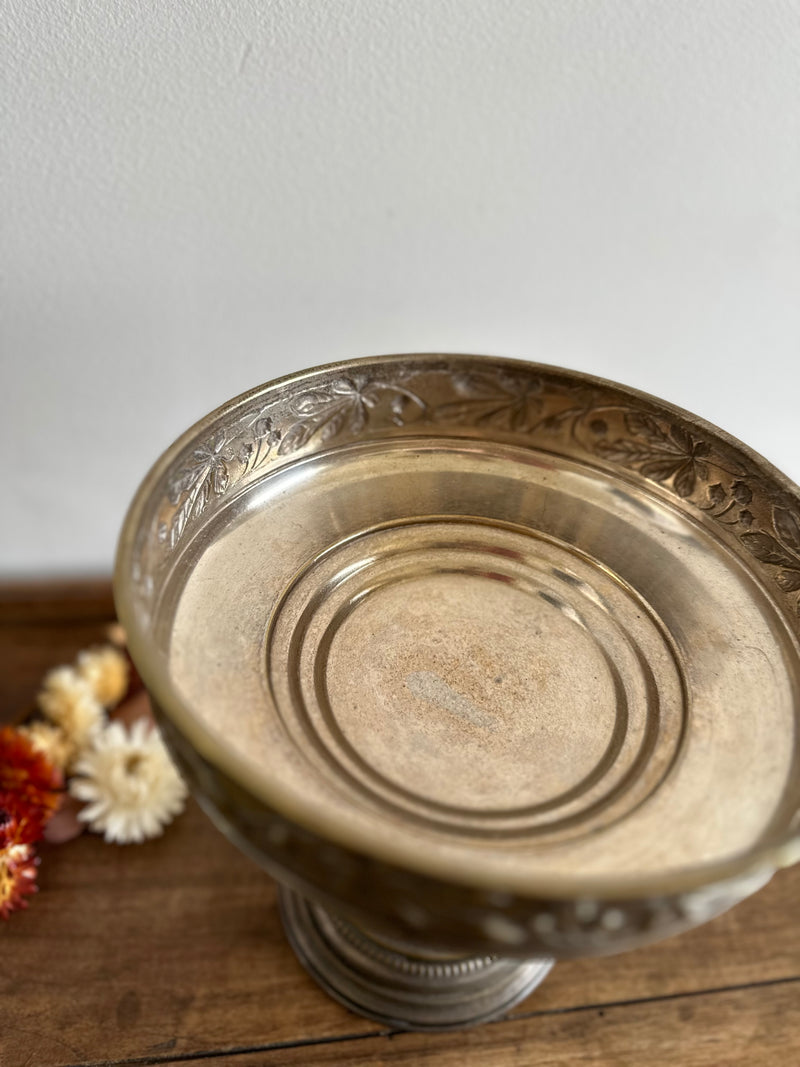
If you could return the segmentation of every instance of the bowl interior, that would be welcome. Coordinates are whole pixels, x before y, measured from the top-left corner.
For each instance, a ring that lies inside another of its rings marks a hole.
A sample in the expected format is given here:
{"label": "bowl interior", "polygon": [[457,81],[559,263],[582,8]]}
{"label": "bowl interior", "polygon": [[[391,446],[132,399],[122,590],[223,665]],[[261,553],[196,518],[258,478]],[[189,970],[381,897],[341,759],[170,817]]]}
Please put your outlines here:
{"label": "bowl interior", "polygon": [[199,750],[272,806],[327,839],[423,873],[522,890],[557,884],[577,894],[593,883],[663,885],[731,865],[783,844],[797,830],[798,766],[800,527],[795,488],[747,449],[693,417],[618,386],[551,368],[473,357],[393,357],[318,370],[264,387],[223,407],[174,445],[149,475],[131,510],[122,539],[116,581],[120,611],[144,679],[173,723]]}

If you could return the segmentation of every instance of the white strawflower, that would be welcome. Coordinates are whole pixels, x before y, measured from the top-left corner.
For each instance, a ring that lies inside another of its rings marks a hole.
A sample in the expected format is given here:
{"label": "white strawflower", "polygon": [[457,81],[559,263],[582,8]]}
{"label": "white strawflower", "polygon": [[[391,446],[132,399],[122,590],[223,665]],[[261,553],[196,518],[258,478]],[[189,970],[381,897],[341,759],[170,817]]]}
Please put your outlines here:
{"label": "white strawflower", "polygon": [[38,705],[45,716],[63,731],[74,751],[79,751],[89,743],[94,734],[100,730],[105,721],[105,713],[91,686],[74,668],[64,666],[51,671],[45,676],[42,689],[38,696]]}
{"label": "white strawflower", "polygon": [[69,794],[88,805],[77,814],[92,830],[104,833],[106,841],[122,843],[139,842],[159,835],[172,818],[183,810],[187,789],[170,759],[158,732],[142,719],[138,719],[128,732],[121,723],[113,722],[97,735],[91,748],[86,750],[75,765],[75,776],[69,782]]}
{"label": "white strawflower", "polygon": [[26,736],[36,750],[44,754],[57,768],[64,770],[73,755],[73,747],[65,732],[59,727],[50,722],[38,720],[26,725],[19,727],[18,731]]}
{"label": "white strawflower", "polygon": [[105,708],[115,707],[125,695],[128,689],[129,671],[128,663],[124,655],[116,648],[109,645],[90,649],[79,654],[77,661],[77,674],[88,683],[97,699]]}

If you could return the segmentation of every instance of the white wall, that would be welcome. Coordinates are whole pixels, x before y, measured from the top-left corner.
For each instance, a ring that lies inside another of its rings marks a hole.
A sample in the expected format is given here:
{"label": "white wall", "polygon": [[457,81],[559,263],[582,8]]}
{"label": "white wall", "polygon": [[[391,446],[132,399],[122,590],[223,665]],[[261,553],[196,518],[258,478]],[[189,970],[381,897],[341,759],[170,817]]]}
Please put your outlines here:
{"label": "white wall", "polygon": [[665,396],[725,426],[800,480],[800,51],[800,0],[72,0],[6,0],[0,100],[3,107],[2,372],[0,407],[5,504],[0,529],[0,570],[5,574],[107,569],[125,505],[150,461],[184,426],[227,397],[287,370],[322,361],[387,351],[464,350],[518,355],[594,371]]}

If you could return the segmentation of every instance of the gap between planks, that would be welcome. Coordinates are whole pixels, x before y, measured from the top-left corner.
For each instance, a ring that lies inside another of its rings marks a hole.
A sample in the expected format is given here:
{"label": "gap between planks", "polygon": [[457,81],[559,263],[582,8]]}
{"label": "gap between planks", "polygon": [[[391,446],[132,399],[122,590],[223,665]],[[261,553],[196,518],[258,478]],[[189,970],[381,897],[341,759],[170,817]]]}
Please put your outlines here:
{"label": "gap between planks", "polygon": [[[274,1042],[262,1045],[255,1045],[189,1052],[177,1056],[141,1057],[73,1063],[66,1067],[169,1067],[173,1064],[194,1063],[203,1060],[211,1061],[223,1057],[233,1057],[331,1045],[339,1045],[379,1038],[389,1039],[409,1032],[393,1029],[376,1029],[348,1034]],[[618,1009],[632,1008],[662,1003],[720,997],[729,994],[800,984],[800,974],[795,976],[713,988],[616,1001],[610,1001],[515,1013],[482,1025],[489,1027],[497,1027],[539,1018],[564,1016]]]}

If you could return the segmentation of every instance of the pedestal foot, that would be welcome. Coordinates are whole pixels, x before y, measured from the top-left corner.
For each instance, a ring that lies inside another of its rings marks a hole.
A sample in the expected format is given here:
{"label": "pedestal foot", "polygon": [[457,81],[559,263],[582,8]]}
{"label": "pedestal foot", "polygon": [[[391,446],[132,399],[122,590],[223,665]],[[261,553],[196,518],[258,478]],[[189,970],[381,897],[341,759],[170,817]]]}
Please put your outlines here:
{"label": "pedestal foot", "polygon": [[494,956],[440,957],[401,951],[377,941],[353,925],[291,891],[280,886],[280,908],[287,937],[305,969],[332,996],[354,1012],[394,1028],[429,1031],[451,1030],[482,1023],[502,1015],[524,998],[543,980],[554,962],[550,959],[520,960]]}

